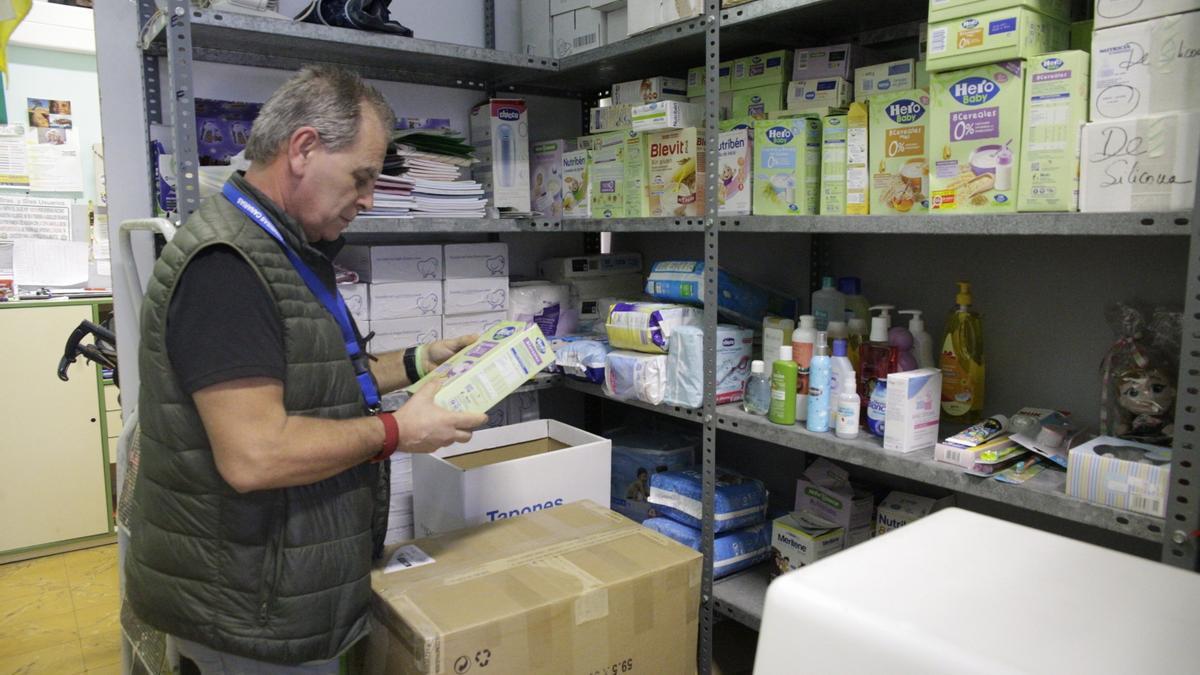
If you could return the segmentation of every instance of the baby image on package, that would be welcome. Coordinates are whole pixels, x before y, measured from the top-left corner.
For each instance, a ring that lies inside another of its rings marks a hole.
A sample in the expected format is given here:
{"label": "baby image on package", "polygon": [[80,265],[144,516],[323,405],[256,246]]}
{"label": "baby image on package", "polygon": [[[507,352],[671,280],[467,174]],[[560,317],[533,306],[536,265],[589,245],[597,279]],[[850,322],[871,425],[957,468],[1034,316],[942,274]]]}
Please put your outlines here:
{"label": "baby image on package", "polygon": [[869,155],[874,166],[870,187],[871,213],[893,215],[927,211],[929,205],[928,192],[927,132],[929,97],[922,89],[877,93],[869,99],[870,113],[870,144]]}
{"label": "baby image on package", "polygon": [[719,140],[719,214],[724,215],[748,215],[751,209],[750,180],[750,165],[752,161],[751,132],[747,129],[738,129],[720,133]]}

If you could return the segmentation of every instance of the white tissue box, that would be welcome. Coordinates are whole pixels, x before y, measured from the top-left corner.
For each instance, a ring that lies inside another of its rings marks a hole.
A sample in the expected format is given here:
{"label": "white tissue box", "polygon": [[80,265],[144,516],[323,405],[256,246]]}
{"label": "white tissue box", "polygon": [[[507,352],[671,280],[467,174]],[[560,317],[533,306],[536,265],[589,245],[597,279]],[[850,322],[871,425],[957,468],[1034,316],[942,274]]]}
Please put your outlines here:
{"label": "white tissue box", "polygon": [[1086,212],[1115,212],[1191,210],[1197,176],[1197,153],[1200,149],[1200,112],[1166,114],[1111,122],[1095,122],[1084,125],[1081,152],[1080,210]]}
{"label": "white tissue box", "polygon": [[343,299],[351,316],[360,324],[360,331],[362,322],[368,322],[370,318],[369,307],[369,286],[363,282],[354,284],[339,284],[337,288]]}
{"label": "white tissue box", "polygon": [[1161,518],[1165,516],[1172,456],[1171,448],[1150,445],[1107,436],[1100,436],[1085,444],[1071,449],[1068,456],[1066,494],[1094,503],[1155,516]]}
{"label": "white tissue box", "polygon": [[441,314],[442,302],[442,281],[418,281],[410,282],[373,283],[369,285],[369,317],[372,322],[385,319],[397,319],[426,316],[436,316]]}
{"label": "white tissue box", "polygon": [[428,316],[403,319],[378,320],[371,322],[370,328],[375,334],[369,346],[371,352],[375,354],[395,351],[421,344],[427,344],[441,339],[442,327],[442,316]]}
{"label": "white tissue box", "polygon": [[497,312],[486,312],[482,313],[447,316],[442,317],[442,338],[447,339],[482,333],[488,328],[496,323],[507,320],[507,313],[503,311]]}
{"label": "white tissue box", "polygon": [[490,277],[509,277],[509,261],[507,244],[500,242],[491,243],[459,244],[449,244],[444,246],[445,269],[445,279],[456,279]]}
{"label": "white tissue box", "polygon": [[437,245],[390,246],[375,245],[377,246],[345,246],[335,260],[340,265],[357,273],[362,282],[381,282],[438,280],[442,279],[442,247]]}
{"label": "white tissue box", "polygon": [[1195,110],[1200,108],[1200,59],[1195,56],[1200,50],[1200,11],[1099,30],[1093,34],[1091,71],[1090,120],[1094,122],[1132,118],[1172,111]]}
{"label": "white tissue box", "polygon": [[508,307],[508,278],[449,278],[444,281],[444,315],[456,315],[506,311]]}

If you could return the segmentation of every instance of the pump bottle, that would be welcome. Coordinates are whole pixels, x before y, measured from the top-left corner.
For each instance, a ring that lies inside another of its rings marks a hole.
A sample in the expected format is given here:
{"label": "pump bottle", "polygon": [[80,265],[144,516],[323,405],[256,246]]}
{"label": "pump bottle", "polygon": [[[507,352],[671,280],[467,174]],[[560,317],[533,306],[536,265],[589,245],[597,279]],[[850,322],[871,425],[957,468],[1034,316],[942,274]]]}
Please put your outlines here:
{"label": "pump bottle", "polygon": [[916,359],[918,369],[936,367],[933,357],[933,345],[932,340],[925,328],[925,324],[923,320],[923,312],[919,310],[902,310],[896,313],[903,315],[912,315],[908,325],[908,329],[913,339],[913,346],[912,350]]}
{"label": "pump bottle", "polygon": [[972,299],[970,282],[960,282],[955,306],[948,318],[939,361],[943,376],[941,400],[943,413],[947,418],[966,423],[975,423],[981,417],[984,404],[985,382],[985,368],[982,323],[981,316],[972,310]]}
{"label": "pump bottle", "polygon": [[797,374],[796,417],[797,421],[806,421],[808,407],[807,402],[809,380],[809,370],[817,334],[815,327],[815,318],[811,315],[801,315],[799,319],[799,326],[794,330],[792,340],[793,356],[798,368]]}
{"label": "pump bottle", "polygon": [[895,308],[890,305],[878,305],[869,308],[873,311],[879,311],[880,315],[872,317],[870,340],[860,347],[860,365],[858,379],[858,391],[863,408],[861,416],[866,417],[865,407],[870,400],[877,380],[886,380],[888,373],[898,371],[898,351],[893,351],[889,343],[889,332],[891,321],[890,311]]}
{"label": "pump bottle", "polygon": [[826,340],[828,335],[823,331],[818,331],[815,346],[815,352],[811,362],[807,420],[807,429],[813,432],[822,433],[830,431],[830,406],[832,398],[831,393],[831,373],[832,365]]}

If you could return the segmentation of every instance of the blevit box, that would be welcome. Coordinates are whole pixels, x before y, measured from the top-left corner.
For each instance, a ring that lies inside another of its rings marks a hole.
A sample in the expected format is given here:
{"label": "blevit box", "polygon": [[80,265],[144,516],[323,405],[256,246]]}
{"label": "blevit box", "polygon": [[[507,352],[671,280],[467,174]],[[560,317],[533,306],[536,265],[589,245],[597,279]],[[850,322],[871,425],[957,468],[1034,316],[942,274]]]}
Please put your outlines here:
{"label": "blevit box", "polygon": [[917,88],[916,79],[915,61],[911,59],[902,59],[895,61],[873,65],[855,69],[854,78],[854,100],[863,101],[876,94],[887,94],[891,92]]}
{"label": "blevit box", "polygon": [[338,264],[357,273],[361,281],[372,282],[439,280],[443,278],[441,245],[409,245],[401,246],[379,245],[364,246],[358,245],[347,245],[339,253],[336,260]]}
{"label": "blevit box", "polygon": [[507,312],[502,311],[472,314],[443,316],[441,323],[441,333],[444,340],[468,335],[481,334],[492,326],[507,319]]}
{"label": "blevit box", "polygon": [[502,242],[488,242],[486,243],[450,244],[444,245],[445,278],[507,277],[509,273],[509,261],[507,244]]}
{"label": "blevit box", "polygon": [[928,124],[930,168],[930,209],[935,213],[1006,213],[1015,211],[1019,181],[1024,93],[1023,63],[1018,60],[991,65],[934,74],[931,79],[929,120]]}
{"label": "blevit box", "polygon": [[852,87],[849,81],[841,77],[811,79],[790,82],[787,87],[786,106],[787,111],[802,111],[817,108],[836,108],[848,105],[852,96]]}
{"label": "blevit box", "polygon": [[387,319],[400,319],[414,317],[441,315],[442,306],[442,281],[429,281],[373,283],[369,285],[369,317],[372,322]]}
{"label": "blevit box", "polygon": [[937,500],[930,498],[897,491],[892,491],[878,506],[877,510],[875,536],[879,536],[909,524],[938,510],[952,506],[954,501],[952,496]]}
{"label": "blevit box", "polygon": [[822,118],[821,179],[821,188],[819,210],[820,215],[845,215],[846,208],[847,130],[847,116],[843,114],[827,115]]}
{"label": "blevit box", "polygon": [[[981,13],[1018,7],[1024,7],[1063,21],[1070,20],[1071,0],[929,0],[928,20],[934,22],[970,16]],[[1118,0],[1125,4],[1131,4],[1126,0]],[[1152,3],[1161,1],[1159,0],[1148,0]]]}
{"label": "blevit box", "polygon": [[460,278],[448,279],[443,282],[444,314],[449,315],[472,314],[484,312],[495,312],[508,309],[508,277],[482,277],[465,279]]}
{"label": "blevit box", "polygon": [[604,45],[604,16],[601,11],[589,8],[583,8],[556,16],[551,18],[554,55],[557,59],[571,55],[582,53]]}
{"label": "blevit box", "polygon": [[734,60],[731,78],[731,89],[736,90],[760,87],[767,85],[784,85],[789,81],[792,70],[792,53],[788,50],[779,50]]}
{"label": "blevit box", "polygon": [[1043,55],[1027,63],[1019,190],[1017,206],[1019,211],[1077,211],[1079,207],[1081,129],[1086,122],[1088,108],[1089,54],[1082,51],[1068,51]]}
{"label": "blevit box", "polygon": [[1081,152],[1081,180],[1080,209],[1085,212],[1111,212],[1187,210],[1192,208],[1196,181],[1197,153],[1200,149],[1200,112],[1177,112],[1110,122],[1094,122],[1084,125]]}
{"label": "blevit box", "polygon": [[381,353],[395,351],[421,344],[426,344],[442,339],[442,316],[426,316],[403,319],[384,319],[372,321],[370,328],[375,334],[370,344],[371,353]]}
{"label": "blevit box", "polygon": [[632,113],[637,106],[633,104],[615,104],[610,106],[591,108],[589,116],[589,130],[594,133],[606,132],[629,129],[632,127]]}
{"label": "blevit box", "polygon": [[783,110],[785,105],[787,84],[772,84],[764,86],[738,90],[733,92],[730,114],[730,118],[737,118],[748,117],[756,119],[766,119],[771,112]]}
{"label": "blevit box", "polygon": [[813,522],[803,514],[792,513],[775,519],[772,523],[772,557],[773,565],[769,571],[772,578],[810,564],[842,550],[843,544],[843,533],[842,528],[826,526],[822,524]]}
{"label": "blevit box", "polygon": [[369,285],[365,283],[356,283],[354,284],[339,284],[337,288],[345,303],[348,311],[357,323],[362,323],[370,320],[369,305]]}
{"label": "blevit box", "polygon": [[588,176],[589,160],[589,150],[582,150],[563,152],[563,218],[590,218],[590,184]]}
{"label": "blevit box", "polygon": [[556,219],[562,216],[563,191],[562,178],[562,154],[575,146],[571,141],[560,139],[540,142],[533,145],[531,180],[531,189],[532,209],[547,218]]}
{"label": "blevit box", "polygon": [[1200,109],[1200,48],[1200,12],[1193,12],[1095,31],[1092,44],[1090,120],[1094,122],[1138,117],[1173,111],[1187,111]]}
{"label": "blevit box", "polygon": [[853,78],[855,61],[851,59],[857,49],[847,43],[818,47],[795,49],[793,56],[793,63],[790,80],[801,80],[834,77]]}
{"label": "blevit box", "polygon": [[653,132],[647,135],[648,152],[646,166],[645,188],[648,200],[649,217],[700,216],[704,211],[704,181],[699,179],[704,163],[703,135],[695,127],[673,131]]}
{"label": "blevit box", "polygon": [[1030,59],[1041,54],[1065,50],[1069,45],[1069,28],[1066,23],[1023,7],[1015,7],[1007,9],[981,13],[930,24],[927,67],[932,73],[978,66],[1002,61]]}
{"label": "blevit box", "polygon": [[1171,448],[1151,445],[1108,436],[1102,436],[1070,450],[1068,456],[1066,494],[1098,504],[1141,513],[1161,518],[1165,516],[1172,456]]}
{"label": "blevit box", "polygon": [[552,40],[551,17],[549,9],[549,0],[521,0],[520,8],[521,16],[521,52],[527,55],[549,57],[553,54]]}
{"label": "blevit box", "polygon": [[927,213],[929,206],[929,170],[928,153],[929,95],[922,90],[911,89],[878,93],[869,99],[870,113],[870,143],[869,154],[871,158],[870,213],[886,215],[914,215]]}
{"label": "blevit box", "polygon": [[659,76],[612,84],[611,93],[614,105],[629,104],[635,106],[665,100],[683,101],[687,99],[688,81],[682,78]]}
{"label": "blevit box", "polygon": [[1165,16],[1200,10],[1200,0],[1095,0],[1094,13],[1094,29],[1099,30],[1122,24],[1138,22]]}
{"label": "blevit box", "polygon": [[492,99],[473,108],[470,115],[470,139],[476,156],[482,163],[476,167],[486,181],[484,187],[493,205],[498,209],[525,213],[530,212],[529,146],[526,105],[522,99]]}
{"label": "blevit box", "polygon": [[632,130],[639,133],[694,127],[698,125],[702,117],[702,109],[685,101],[663,100],[634,107],[632,111]]}
{"label": "blevit box", "polygon": [[753,178],[754,192],[752,200],[752,212],[756,215],[816,215],[818,210],[821,137],[821,120],[816,114],[756,124],[754,143],[755,164]]}
{"label": "blevit box", "polygon": [[938,439],[942,374],[941,369],[925,368],[916,370],[889,374],[887,380],[887,404],[883,445],[885,449],[906,453],[935,446]]}
{"label": "blevit box", "polygon": [[719,184],[719,215],[748,215],[751,211],[752,172],[753,158],[752,131],[745,129],[720,132],[718,149],[719,159]]}
{"label": "blevit box", "polygon": [[[703,96],[705,92],[705,68],[701,66],[689,69],[686,84],[686,94],[689,98]],[[727,61],[719,63],[718,70],[719,91],[732,91],[732,84],[731,80],[733,61]]]}
{"label": "blevit box", "polygon": [[642,257],[639,252],[588,255],[545,259],[539,262],[538,273],[540,277],[553,281],[561,281],[589,277],[600,277],[633,272],[640,273],[642,269]]}

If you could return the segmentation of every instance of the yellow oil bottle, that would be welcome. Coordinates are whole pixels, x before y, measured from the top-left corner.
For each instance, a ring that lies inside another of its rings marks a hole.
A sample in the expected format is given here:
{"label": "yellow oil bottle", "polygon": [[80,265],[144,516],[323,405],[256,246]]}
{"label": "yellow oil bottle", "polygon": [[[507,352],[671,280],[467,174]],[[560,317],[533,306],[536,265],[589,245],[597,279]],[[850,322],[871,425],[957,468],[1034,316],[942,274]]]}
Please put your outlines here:
{"label": "yellow oil bottle", "polygon": [[970,282],[960,282],[955,308],[948,317],[940,353],[939,363],[943,376],[941,401],[943,417],[964,423],[973,423],[981,419],[984,405],[985,379],[984,345],[981,315],[971,310],[972,300]]}

